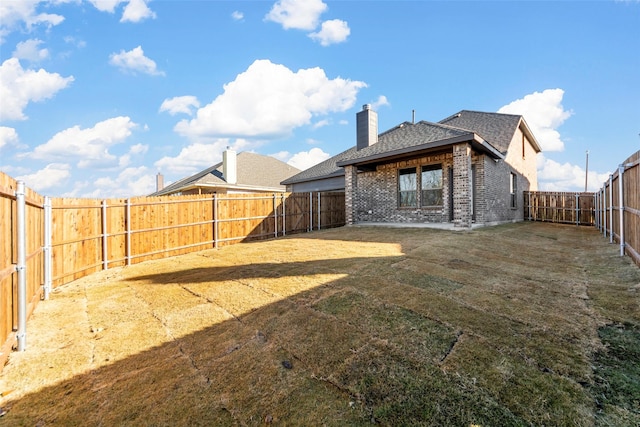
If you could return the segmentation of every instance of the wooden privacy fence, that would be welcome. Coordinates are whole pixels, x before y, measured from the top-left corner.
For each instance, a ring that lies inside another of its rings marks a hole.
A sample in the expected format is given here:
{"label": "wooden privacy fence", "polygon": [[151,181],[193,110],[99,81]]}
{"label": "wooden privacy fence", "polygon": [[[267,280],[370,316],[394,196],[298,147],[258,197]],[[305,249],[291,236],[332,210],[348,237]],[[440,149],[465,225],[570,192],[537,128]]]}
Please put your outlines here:
{"label": "wooden privacy fence", "polygon": [[533,221],[540,221],[592,226],[595,225],[595,194],[587,192],[524,192],[524,218]]}
{"label": "wooden privacy fence", "polygon": [[288,193],[172,196],[98,200],[94,199],[52,198],[41,196],[0,172],[0,352],[0,371],[12,346],[24,347],[26,319],[40,299],[46,299],[53,288],[101,270],[252,240],[275,238],[290,234],[341,226],[345,224],[344,193]]}
{"label": "wooden privacy fence", "polygon": [[612,243],[617,242],[620,246],[620,255],[628,254],[640,267],[640,150],[622,163],[614,173],[610,175],[609,180],[605,182],[602,188],[596,194],[596,225],[603,234]]}

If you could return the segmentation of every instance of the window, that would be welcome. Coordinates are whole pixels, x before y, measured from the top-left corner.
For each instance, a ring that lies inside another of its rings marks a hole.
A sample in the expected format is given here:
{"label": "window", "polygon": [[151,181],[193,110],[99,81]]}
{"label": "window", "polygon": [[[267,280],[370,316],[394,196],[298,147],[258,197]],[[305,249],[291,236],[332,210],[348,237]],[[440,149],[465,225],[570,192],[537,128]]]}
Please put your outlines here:
{"label": "window", "polygon": [[443,206],[443,173],[441,165],[430,165],[428,166],[423,166],[421,172],[421,206]]}
{"label": "window", "polygon": [[516,196],[517,190],[517,175],[511,172],[510,177],[510,207],[513,208],[517,208],[517,200]]}
{"label": "window", "polygon": [[417,179],[415,167],[410,169],[403,169],[399,171],[399,207],[417,207]]}

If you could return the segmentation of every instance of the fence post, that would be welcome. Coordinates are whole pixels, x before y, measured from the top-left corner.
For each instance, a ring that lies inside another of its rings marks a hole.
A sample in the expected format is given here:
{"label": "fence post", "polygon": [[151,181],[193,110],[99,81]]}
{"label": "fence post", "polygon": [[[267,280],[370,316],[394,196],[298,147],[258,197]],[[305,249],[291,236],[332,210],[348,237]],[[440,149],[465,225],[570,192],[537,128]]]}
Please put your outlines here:
{"label": "fence post", "polygon": [[313,231],[313,194],[311,191],[309,194],[309,204],[310,208],[309,217],[309,226],[308,231]]}
{"label": "fence post", "polygon": [[130,222],[131,214],[130,216],[131,210],[131,199],[127,197],[125,206],[126,214],[125,212],[126,218],[125,220],[126,222],[126,265],[129,266],[131,265],[131,226]]}
{"label": "fence post", "polygon": [[286,234],[286,196],[284,193],[282,196],[282,208],[283,216],[282,214],[283,224],[283,236],[287,235]]}
{"label": "fence post", "polygon": [[107,219],[107,201],[102,199],[102,205],[101,209],[102,217],[102,245],[103,265],[103,269],[106,270],[108,269],[108,243],[107,238],[108,240]]}
{"label": "fence post", "polygon": [[625,169],[625,165],[621,164],[618,169],[619,173],[618,175],[619,185],[619,216],[620,228],[619,232],[620,248],[620,256],[624,256],[625,252],[625,246],[624,223],[624,212],[625,208],[624,203],[623,178]]}
{"label": "fence post", "polygon": [[609,243],[613,243],[613,236],[614,232],[613,227],[613,174],[610,174],[609,181]]}
{"label": "fence post", "polygon": [[218,221],[218,202],[217,193],[213,193],[213,198],[214,210],[213,215],[214,237],[214,248],[218,249],[218,238],[219,234]]}
{"label": "fence post", "polygon": [[44,245],[43,249],[44,261],[43,269],[44,277],[44,293],[43,298],[48,301],[52,285],[52,206],[50,197],[46,196],[44,199]]}
{"label": "fence post", "polygon": [[317,194],[317,208],[318,226],[318,230],[321,230],[321,194],[319,191]]}
{"label": "fence post", "polygon": [[17,263],[16,268],[18,279],[18,305],[17,309],[18,313],[18,321],[16,337],[17,341],[17,351],[24,351],[26,347],[26,325],[27,313],[26,260],[26,236],[25,209],[26,205],[25,194],[25,185],[23,181],[18,181],[15,194],[16,198],[17,217],[16,221],[17,237]]}
{"label": "fence post", "polygon": [[277,205],[277,201],[276,196],[277,198],[277,193],[273,193],[273,200],[274,220],[274,226],[275,230],[274,237],[277,238],[278,236],[278,224]]}
{"label": "fence post", "polygon": [[575,194],[576,212],[576,225],[579,225],[580,223],[580,216],[579,201],[580,201],[578,192]]}

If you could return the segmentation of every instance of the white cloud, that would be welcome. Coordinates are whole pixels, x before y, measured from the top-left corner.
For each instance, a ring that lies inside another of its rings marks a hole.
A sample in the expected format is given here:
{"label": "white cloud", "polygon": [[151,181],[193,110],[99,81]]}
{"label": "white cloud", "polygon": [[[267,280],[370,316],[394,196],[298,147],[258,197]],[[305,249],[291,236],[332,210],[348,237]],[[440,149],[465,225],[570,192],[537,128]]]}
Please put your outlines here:
{"label": "white cloud", "polygon": [[89,0],[99,11],[105,12],[114,13],[117,6],[121,3],[125,2],[125,0]]}
{"label": "white cloud", "polygon": [[242,12],[238,11],[234,11],[231,16],[234,20],[239,21],[243,20],[244,16],[244,15]]}
{"label": "white cloud", "polygon": [[230,143],[228,139],[222,139],[209,143],[195,143],[183,148],[177,156],[173,157],[166,156],[155,162],[154,166],[165,175],[171,175],[182,178],[215,164],[221,161],[223,152]]}
{"label": "white cloud", "polygon": [[[78,194],[82,197],[100,198],[127,197],[143,196],[152,193],[155,189],[155,175],[144,165],[139,167],[130,167],[123,170],[115,177],[101,177],[95,180],[90,187],[81,183],[82,188],[77,188],[74,191],[74,198]],[[82,192],[83,188],[93,188],[90,192]]]}
{"label": "white cloud", "polygon": [[390,104],[387,99],[386,96],[382,95],[378,97],[378,98],[376,101],[372,103],[372,108],[375,109],[376,109],[383,106],[389,106]]}
{"label": "white cloud", "polygon": [[308,151],[304,151],[296,153],[288,160],[288,164],[301,170],[307,169],[321,162],[330,158],[330,155],[319,148],[315,147]]}
{"label": "white cloud", "polygon": [[156,15],[147,5],[147,1],[143,0],[130,0],[123,12],[120,22],[131,22],[136,23],[148,18],[156,19]]}
{"label": "white cloud", "polygon": [[137,126],[130,118],[120,116],[97,123],[91,128],[81,129],[78,125],[59,132],[44,144],[36,147],[30,155],[36,159],[54,160],[59,159],[78,159],[78,168],[114,166],[117,162],[116,156],[109,152],[109,148],[126,140],[131,134],[132,129]]}
{"label": "white cloud", "polygon": [[[583,191],[585,186],[585,169],[579,166],[571,164],[567,162],[562,164],[551,159],[546,158],[543,154],[538,154],[538,175],[539,187],[541,191]],[[599,173],[595,171],[589,171],[587,179],[588,191],[597,191],[609,177],[609,173]]]}
{"label": "white cloud", "polygon": [[157,66],[155,62],[149,58],[145,56],[142,48],[139,46],[127,52],[121,50],[119,54],[111,53],[109,63],[117,67],[124,72],[130,72],[134,73],[138,72],[151,75],[165,75],[165,73],[157,70]]}
{"label": "white cloud", "polygon": [[224,85],[224,93],[218,96],[214,101],[198,110],[195,118],[191,120],[182,120],[173,128],[176,132],[194,139],[206,136],[227,137],[258,137],[265,138],[289,135],[294,128],[309,124],[313,116],[339,111],[345,111],[354,105],[358,91],[367,85],[363,82],[347,80],[341,78],[329,79],[321,68],[302,69],[294,72],[282,65],[272,63],[268,60],[256,60],[246,71],[238,75],[234,81]]}
{"label": "white cloud", "polygon": [[323,21],[320,31],[311,33],[310,32],[309,37],[318,42],[323,46],[330,46],[328,45],[344,42],[350,34],[350,29],[346,21],[338,19],[332,19],[334,20]]}
{"label": "white cloud", "polygon": [[197,108],[200,106],[200,102],[198,101],[197,97],[193,96],[180,96],[176,97],[170,98],[165,99],[160,107],[159,112],[167,112],[172,115],[180,113],[188,114],[189,116],[193,115],[193,107]]}
{"label": "white cloud", "polygon": [[36,71],[28,69],[23,69],[17,58],[10,58],[3,62],[0,68],[0,99],[2,99],[2,106],[0,109],[0,121],[7,120],[24,120],[27,118],[23,112],[29,102],[35,102],[50,98],[58,91],[65,88],[74,80],[73,76],[63,77],[56,73],[50,73],[42,69]]}
{"label": "white cloud", "polygon": [[14,145],[18,143],[19,140],[18,135],[15,129],[10,127],[0,126],[0,152],[4,146]]}
{"label": "white cloud", "polygon": [[14,51],[12,56],[19,59],[25,59],[32,62],[38,62],[43,60],[49,57],[49,53],[48,49],[44,48],[40,49],[40,45],[43,43],[42,40],[36,39],[31,39],[18,43]]}
{"label": "white cloud", "polygon": [[69,165],[60,163],[50,163],[45,168],[30,174],[26,174],[21,176],[17,176],[16,179],[24,181],[26,186],[38,192],[43,192],[52,188],[54,188],[64,184],[71,175]]}
{"label": "white cloud", "polygon": [[23,23],[28,32],[36,25],[44,25],[49,28],[59,24],[64,21],[64,17],[60,15],[43,13],[38,13],[37,8],[40,3],[49,3],[38,0],[16,0],[12,1],[0,1],[0,44],[3,43],[5,37],[16,29],[21,28]]}
{"label": "white cloud", "polygon": [[129,152],[131,154],[144,154],[148,152],[149,146],[145,144],[136,144],[132,146],[131,145]]}
{"label": "white cloud", "polygon": [[517,114],[524,116],[533,133],[540,144],[543,151],[564,151],[564,143],[561,138],[560,134],[557,130],[564,122],[568,118],[572,115],[572,111],[565,111],[561,103],[564,93],[562,89],[547,89],[542,92],[535,92],[502,107],[498,111],[498,113]]}
{"label": "white cloud", "polygon": [[330,122],[328,119],[322,119],[313,124],[312,128],[315,130],[325,126],[327,126],[331,123]]}
{"label": "white cloud", "polygon": [[289,29],[314,30],[318,25],[320,15],[327,9],[327,5],[320,0],[278,0],[273,6],[270,11],[265,17],[266,20],[275,22],[282,25],[283,29]]}

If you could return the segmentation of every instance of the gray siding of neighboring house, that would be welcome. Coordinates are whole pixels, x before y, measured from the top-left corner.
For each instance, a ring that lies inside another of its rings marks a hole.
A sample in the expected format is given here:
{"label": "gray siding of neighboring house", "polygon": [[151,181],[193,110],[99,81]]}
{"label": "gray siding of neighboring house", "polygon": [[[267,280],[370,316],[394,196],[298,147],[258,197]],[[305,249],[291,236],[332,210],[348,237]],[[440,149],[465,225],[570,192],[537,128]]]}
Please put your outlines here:
{"label": "gray siding of neighboring house", "polygon": [[300,192],[333,191],[344,191],[345,185],[345,180],[344,175],[339,176],[298,183],[288,184],[287,189],[288,192]]}

